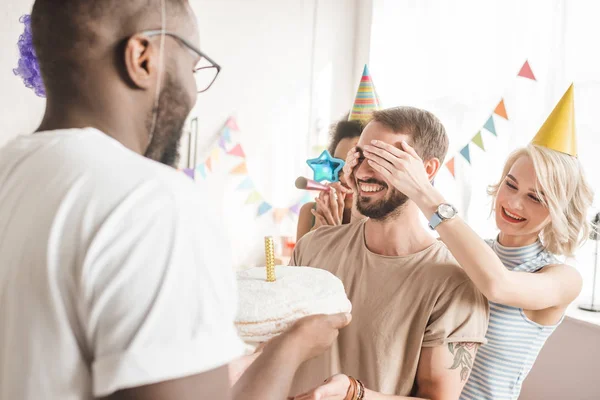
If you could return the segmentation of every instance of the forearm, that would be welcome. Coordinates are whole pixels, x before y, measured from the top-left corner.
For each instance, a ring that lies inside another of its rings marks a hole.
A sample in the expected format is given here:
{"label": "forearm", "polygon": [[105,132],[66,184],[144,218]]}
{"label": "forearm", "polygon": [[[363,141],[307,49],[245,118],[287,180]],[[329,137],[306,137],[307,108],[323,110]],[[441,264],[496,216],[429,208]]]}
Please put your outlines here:
{"label": "forearm", "polygon": [[[508,272],[490,246],[471,229],[459,215],[451,220],[441,223],[436,230],[444,243],[473,282],[484,295],[491,299],[496,297],[498,288],[507,287],[504,283],[508,278]],[[427,219],[431,218],[439,205],[445,202],[444,198],[435,188],[431,187],[427,190],[415,201]]]}
{"label": "forearm", "polygon": [[383,394],[366,389],[365,392],[365,396],[362,398],[365,400],[428,400],[420,397],[410,397],[390,395]]}
{"label": "forearm", "polygon": [[243,374],[233,388],[233,400],[279,400],[287,398],[295,374],[302,361],[298,355],[291,337],[279,337],[267,346],[262,353]]}

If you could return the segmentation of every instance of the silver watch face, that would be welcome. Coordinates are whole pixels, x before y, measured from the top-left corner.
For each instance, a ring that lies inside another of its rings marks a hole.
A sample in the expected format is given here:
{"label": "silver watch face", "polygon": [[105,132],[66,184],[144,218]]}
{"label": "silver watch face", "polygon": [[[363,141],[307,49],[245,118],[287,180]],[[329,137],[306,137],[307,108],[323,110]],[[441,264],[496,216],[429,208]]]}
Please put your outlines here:
{"label": "silver watch face", "polygon": [[441,204],[438,208],[438,213],[442,219],[450,219],[454,217],[457,213],[457,211],[452,205],[448,204]]}

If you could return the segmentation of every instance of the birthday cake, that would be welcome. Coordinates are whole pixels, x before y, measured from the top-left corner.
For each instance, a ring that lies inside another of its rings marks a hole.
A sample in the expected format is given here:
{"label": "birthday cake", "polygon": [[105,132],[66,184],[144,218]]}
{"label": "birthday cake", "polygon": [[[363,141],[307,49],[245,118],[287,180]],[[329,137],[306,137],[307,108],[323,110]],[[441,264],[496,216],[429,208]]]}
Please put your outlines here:
{"label": "birthday cake", "polygon": [[239,304],[236,324],[239,336],[248,343],[254,344],[267,341],[285,331],[300,318],[317,314],[334,314],[342,312],[350,312],[352,306],[346,295],[343,284],[337,277],[325,270],[308,267],[275,266],[274,270],[276,279],[272,282],[267,281],[267,271],[265,267],[258,267],[238,272],[237,276],[239,297]]}

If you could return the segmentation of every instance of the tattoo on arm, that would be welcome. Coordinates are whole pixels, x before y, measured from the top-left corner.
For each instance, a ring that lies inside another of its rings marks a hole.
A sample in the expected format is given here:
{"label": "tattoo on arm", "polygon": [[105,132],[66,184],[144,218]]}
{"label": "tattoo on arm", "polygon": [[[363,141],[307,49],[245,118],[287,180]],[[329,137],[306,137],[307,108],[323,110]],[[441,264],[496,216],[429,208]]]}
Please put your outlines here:
{"label": "tattoo on arm", "polygon": [[461,381],[466,381],[470,374],[473,364],[474,354],[477,348],[477,344],[469,342],[460,342],[456,343],[448,343],[449,350],[454,357],[453,365],[449,369],[460,369]]}

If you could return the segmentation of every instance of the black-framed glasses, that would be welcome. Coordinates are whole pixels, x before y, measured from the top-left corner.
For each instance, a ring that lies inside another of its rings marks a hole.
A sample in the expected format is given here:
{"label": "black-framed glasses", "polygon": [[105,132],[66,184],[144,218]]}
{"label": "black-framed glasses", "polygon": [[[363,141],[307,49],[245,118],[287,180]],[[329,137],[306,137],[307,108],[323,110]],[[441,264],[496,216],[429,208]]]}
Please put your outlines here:
{"label": "black-framed glasses", "polygon": [[[174,38],[182,44],[191,52],[195,55],[200,57],[198,64],[194,67],[193,72],[196,82],[198,93],[206,92],[212,85],[216,79],[221,69],[221,66],[187,40],[175,33],[167,31],[164,31],[165,35]],[[140,33],[149,37],[163,34],[162,30],[148,30],[140,32]]]}

